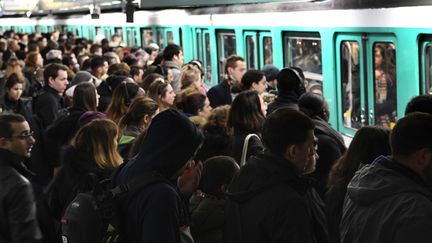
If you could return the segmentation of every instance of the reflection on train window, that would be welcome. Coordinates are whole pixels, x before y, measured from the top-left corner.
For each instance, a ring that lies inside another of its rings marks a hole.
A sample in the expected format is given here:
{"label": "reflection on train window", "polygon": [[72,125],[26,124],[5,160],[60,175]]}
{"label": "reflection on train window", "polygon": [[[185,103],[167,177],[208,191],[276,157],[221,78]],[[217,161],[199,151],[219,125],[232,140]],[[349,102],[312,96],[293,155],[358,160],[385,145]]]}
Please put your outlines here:
{"label": "reflection on train window", "polygon": [[303,70],[306,80],[306,87],[309,91],[313,84],[315,88],[322,87],[322,63],[321,42],[320,37],[318,33],[300,33],[288,32],[284,34],[285,66],[293,66],[301,68]]}
{"label": "reflection on train window", "polygon": [[255,40],[254,36],[250,36],[250,35],[246,37],[246,49],[247,47],[246,56],[246,62],[248,66],[248,69],[257,69],[257,62],[255,54]]}
{"label": "reflection on train window", "polygon": [[197,57],[199,60],[203,60],[202,43],[201,30],[197,30],[199,31],[196,34],[196,39],[197,41],[196,45],[197,51]]}
{"label": "reflection on train window", "polygon": [[167,36],[168,44],[174,44],[174,39],[173,32],[171,31],[167,31]]}
{"label": "reflection on train window", "polygon": [[273,64],[273,55],[272,38],[270,37],[265,37],[263,38],[263,42],[264,50],[263,48],[264,65],[269,64]]}
{"label": "reflection on train window", "polygon": [[42,33],[41,32],[41,28],[38,24],[36,27],[35,25],[35,32],[38,34]]}
{"label": "reflection on train window", "polygon": [[345,127],[350,128],[357,129],[361,127],[361,103],[360,80],[360,73],[359,46],[358,42],[354,41],[343,41],[341,44],[341,58],[340,56],[341,64],[341,78],[342,110],[342,115],[343,123]]}
{"label": "reflection on train window", "polygon": [[161,29],[157,31],[158,41],[158,45],[159,43],[160,49],[166,48],[165,47],[165,45],[163,35],[163,29]]}
{"label": "reflection on train window", "polygon": [[395,44],[388,42],[376,42],[373,47],[374,71],[374,92],[375,96],[374,103],[374,108],[375,124],[385,127],[393,127],[396,121],[397,117],[396,77],[396,61]]}
{"label": "reflection on train window", "polygon": [[134,38],[133,31],[130,29],[125,30],[128,32],[126,32],[127,34],[127,45],[131,46],[132,47],[136,45],[135,40],[134,42]]}
{"label": "reflection on train window", "polygon": [[204,35],[205,41],[205,57],[204,61],[205,75],[205,82],[208,82],[206,83],[211,84],[212,78],[211,71],[211,57],[210,59],[211,54],[210,41],[210,37],[209,33],[205,33]]}
{"label": "reflection on train window", "polygon": [[217,38],[218,56],[219,64],[218,62],[219,79],[221,82],[224,78],[224,73],[225,75],[224,66],[225,60],[231,55],[236,54],[236,37],[234,31],[220,31],[218,32],[217,33]]}
{"label": "reflection on train window", "polygon": [[151,29],[149,28],[141,28],[141,34],[142,46],[144,46],[145,47],[154,42],[153,39],[153,33]]}
{"label": "reflection on train window", "polygon": [[423,87],[423,93],[432,95],[432,53],[431,55],[432,49],[432,44],[428,44],[425,49],[425,60],[424,65],[425,65],[424,69],[425,75],[425,82]]}
{"label": "reflection on train window", "polygon": [[115,27],[114,30],[115,30],[115,34],[116,34],[122,37],[123,33],[123,29],[120,27]]}

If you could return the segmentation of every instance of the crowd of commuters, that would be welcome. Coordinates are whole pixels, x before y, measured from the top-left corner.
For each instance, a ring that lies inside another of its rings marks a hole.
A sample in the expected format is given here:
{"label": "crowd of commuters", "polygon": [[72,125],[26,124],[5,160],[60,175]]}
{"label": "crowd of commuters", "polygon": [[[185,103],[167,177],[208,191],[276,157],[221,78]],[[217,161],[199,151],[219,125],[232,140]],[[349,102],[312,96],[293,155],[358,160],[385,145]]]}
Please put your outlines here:
{"label": "crowd of commuters", "polygon": [[426,242],[432,238],[432,194],[430,188],[432,179],[432,96],[425,95],[412,98],[406,109],[406,116],[397,121],[392,131],[382,127],[366,126],[359,129],[347,148],[341,135],[329,124],[329,109],[321,90],[307,90],[305,77],[301,69],[294,67],[279,68],[268,64],[261,70],[247,70],[246,60],[233,54],[225,60],[225,78],[208,90],[204,85],[204,73],[200,60],[185,63],[182,47],[171,43],[162,50],[154,43],[142,49],[124,47],[120,36],[114,35],[112,40],[101,39],[95,42],[56,31],[48,35],[22,34],[6,31],[3,36],[7,45],[1,50],[0,109],[0,242],[62,242],[59,226],[67,207],[78,194],[92,189],[89,179],[99,182],[110,180],[112,185],[124,185],[137,178],[154,177],[158,180],[141,188],[128,200],[118,200],[115,208],[122,230],[120,236],[123,242],[195,242],[199,243],[248,242]]}

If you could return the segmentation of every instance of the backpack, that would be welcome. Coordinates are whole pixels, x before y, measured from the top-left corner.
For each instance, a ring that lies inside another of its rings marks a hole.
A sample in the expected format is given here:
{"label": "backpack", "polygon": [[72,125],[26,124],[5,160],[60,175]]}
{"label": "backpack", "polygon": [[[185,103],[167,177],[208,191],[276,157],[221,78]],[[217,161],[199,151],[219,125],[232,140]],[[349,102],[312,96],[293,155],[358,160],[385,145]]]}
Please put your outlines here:
{"label": "backpack", "polygon": [[[119,203],[124,202],[128,203],[133,197],[138,190],[146,186],[154,183],[168,181],[163,177],[156,173],[147,173],[139,176],[127,183],[113,187],[111,180],[105,180],[101,182],[97,182],[93,180],[93,188],[90,192],[79,193],[67,207],[61,221],[62,243],[112,243],[127,242],[121,236],[122,231],[119,222]],[[98,177],[93,174],[88,175],[94,179]],[[114,179],[120,169],[120,168],[115,172]]]}

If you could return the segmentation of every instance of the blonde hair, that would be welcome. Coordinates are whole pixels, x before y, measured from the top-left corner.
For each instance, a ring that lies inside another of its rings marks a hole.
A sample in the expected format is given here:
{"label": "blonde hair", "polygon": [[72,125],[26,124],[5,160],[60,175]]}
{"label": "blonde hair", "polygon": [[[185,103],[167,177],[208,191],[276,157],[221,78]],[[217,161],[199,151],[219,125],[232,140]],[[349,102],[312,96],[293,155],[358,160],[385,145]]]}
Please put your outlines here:
{"label": "blonde hair", "polygon": [[183,67],[183,68],[180,75],[181,89],[184,89],[190,86],[201,77],[201,72],[197,66],[190,64],[188,64]]}
{"label": "blonde hair", "polygon": [[[12,74],[16,74],[19,80],[22,81],[25,81],[25,78],[23,74],[22,69],[19,63],[18,59],[12,59],[14,60],[10,60],[9,63],[6,68],[4,74],[5,78],[9,78]],[[24,90],[25,88],[25,82],[24,82],[23,87]]]}
{"label": "blonde hair", "polygon": [[116,139],[118,135],[118,129],[116,124],[112,121],[108,119],[96,119],[81,127],[71,142],[72,146],[78,150],[87,152],[88,154],[92,155],[98,167],[103,168],[109,168],[116,167],[122,164],[123,160],[117,149],[117,144]]}

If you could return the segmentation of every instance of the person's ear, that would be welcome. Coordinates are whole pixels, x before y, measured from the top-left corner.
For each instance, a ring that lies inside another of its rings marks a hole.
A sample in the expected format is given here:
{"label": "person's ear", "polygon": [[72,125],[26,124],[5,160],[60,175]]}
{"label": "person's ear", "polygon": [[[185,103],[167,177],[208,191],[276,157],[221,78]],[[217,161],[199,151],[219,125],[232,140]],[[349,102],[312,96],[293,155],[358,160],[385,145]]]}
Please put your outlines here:
{"label": "person's ear", "polygon": [[2,137],[1,139],[0,137],[0,148],[2,148],[6,149],[8,147],[9,141],[7,138]]}
{"label": "person's ear", "polygon": [[288,160],[293,161],[296,155],[297,150],[296,145],[288,145],[285,152],[285,158]]}

